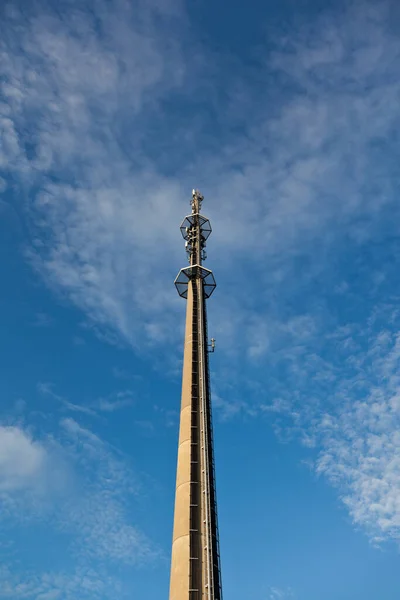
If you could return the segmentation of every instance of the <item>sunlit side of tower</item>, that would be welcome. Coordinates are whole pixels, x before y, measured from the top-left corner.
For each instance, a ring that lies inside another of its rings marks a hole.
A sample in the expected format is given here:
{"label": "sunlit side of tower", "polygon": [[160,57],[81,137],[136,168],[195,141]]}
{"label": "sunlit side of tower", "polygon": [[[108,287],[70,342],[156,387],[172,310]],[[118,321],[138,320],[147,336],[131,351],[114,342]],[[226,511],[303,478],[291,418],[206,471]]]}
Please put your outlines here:
{"label": "sunlit side of tower", "polygon": [[180,271],[175,281],[179,295],[187,299],[182,388],[174,521],[169,600],[222,600],[215,480],[212,420],[208,358],[209,350],[214,351],[214,341],[208,346],[206,300],[210,297],[216,286],[213,273],[201,265],[206,256],[205,245],[211,231],[210,221],[200,214],[203,197],[197,190],[193,190],[191,205],[192,213],[185,218],[181,226],[190,265]]}

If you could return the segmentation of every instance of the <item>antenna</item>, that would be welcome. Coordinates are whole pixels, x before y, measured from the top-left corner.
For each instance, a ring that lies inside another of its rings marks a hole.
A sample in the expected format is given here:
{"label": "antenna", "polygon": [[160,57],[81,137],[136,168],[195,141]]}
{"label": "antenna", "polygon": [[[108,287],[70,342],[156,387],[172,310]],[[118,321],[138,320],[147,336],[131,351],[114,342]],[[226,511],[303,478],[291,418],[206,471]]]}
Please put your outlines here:
{"label": "antenna", "polygon": [[194,214],[200,212],[201,208],[202,201],[204,200],[204,196],[197,189],[193,189],[192,192],[192,198],[191,203],[192,207],[192,211]]}

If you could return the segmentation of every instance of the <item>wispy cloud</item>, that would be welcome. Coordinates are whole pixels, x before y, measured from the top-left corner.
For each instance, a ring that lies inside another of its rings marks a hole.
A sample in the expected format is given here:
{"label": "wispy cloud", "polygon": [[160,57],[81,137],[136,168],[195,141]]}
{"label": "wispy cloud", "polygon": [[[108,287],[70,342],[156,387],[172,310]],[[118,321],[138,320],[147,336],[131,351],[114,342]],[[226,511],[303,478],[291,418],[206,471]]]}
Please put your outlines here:
{"label": "wispy cloud", "polygon": [[53,391],[54,386],[48,382],[39,382],[37,386],[38,391],[43,395],[51,398],[59,403],[66,410],[73,412],[83,413],[90,416],[97,416],[101,413],[111,413],[124,408],[131,406],[133,402],[133,393],[129,390],[124,390],[112,393],[106,397],[100,397],[82,404],[78,404],[71,402]]}
{"label": "wispy cloud", "polygon": [[37,384],[37,388],[40,394],[51,398],[61,404],[64,408],[73,412],[79,412],[84,413],[88,415],[95,416],[96,412],[88,406],[73,403],[67,400],[58,394],[54,392],[52,383],[46,382],[40,382]]}
{"label": "wispy cloud", "polygon": [[45,313],[37,313],[33,322],[33,327],[45,328],[49,327],[54,323],[54,319],[49,315]]}
{"label": "wispy cloud", "polygon": [[[284,380],[277,379],[274,369],[271,374],[275,382],[275,398],[260,407],[275,424],[278,434],[297,438],[316,455],[313,465],[317,474],[326,476],[337,489],[355,524],[364,528],[373,540],[400,539],[400,462],[399,409],[400,383],[398,368],[400,357],[398,332],[379,328],[373,318],[368,326],[353,325],[338,329],[319,341],[315,339],[299,356],[288,347],[281,359],[280,367],[284,374]],[[390,322],[389,311],[379,319]]]}
{"label": "wispy cloud", "polygon": [[218,417],[223,421],[227,421],[241,414],[243,415],[254,416],[257,412],[244,401],[236,395],[233,389],[227,389],[224,397],[214,392],[212,395],[212,403]]}
{"label": "wispy cloud", "polygon": [[62,426],[72,444],[69,448],[85,474],[84,485],[80,502],[70,506],[63,526],[68,530],[71,526],[76,534],[75,543],[85,558],[97,558],[117,561],[123,564],[132,564],[157,557],[155,550],[140,530],[131,525],[127,517],[126,502],[137,491],[139,484],[120,459],[116,457],[111,448],[92,432],[78,424],[75,420],[70,418],[62,420]]}
{"label": "wispy cloud", "polygon": [[4,563],[0,568],[0,597],[8,600],[12,599],[43,600],[74,600],[78,597],[86,600],[100,600],[104,598],[111,598],[121,593],[121,588],[117,580],[93,569],[79,568],[73,573],[57,572],[50,572],[40,575],[33,573],[25,573],[23,578],[15,576],[11,567]]}
{"label": "wispy cloud", "polygon": [[268,600],[287,600],[292,599],[295,597],[293,591],[290,587],[286,588],[272,587],[270,587],[269,591]]}
{"label": "wispy cloud", "polygon": [[[3,72],[2,95],[3,152],[1,165],[7,172],[40,189],[31,207],[35,231],[31,259],[49,283],[65,293],[84,310],[94,322],[117,331],[124,338],[133,342],[137,311],[148,314],[138,320],[150,339],[158,339],[166,334],[153,325],[148,315],[178,302],[174,295],[161,294],[150,272],[155,269],[160,256],[160,246],[171,248],[170,235],[178,217],[176,210],[181,193],[177,184],[154,172],[141,150],[145,131],[136,126],[142,122],[144,107],[151,112],[164,92],[180,86],[183,64],[172,35],[161,35],[167,28],[171,32],[179,21],[179,11],[165,11],[156,5],[137,3],[130,5],[114,2],[111,10],[107,3],[96,2],[96,17],[90,9],[76,11],[64,18],[44,2],[29,11],[9,10],[7,35],[2,41]],[[125,134],[128,122],[136,134],[127,141]],[[134,310],[126,311],[127,303],[133,303]],[[143,287],[137,283],[144,279],[150,283]],[[146,259],[137,261],[139,254]]]}
{"label": "wispy cloud", "polygon": [[355,372],[344,381],[337,382],[336,394],[342,401],[337,410],[322,416],[317,428],[322,438],[323,449],[316,464],[316,472],[325,474],[342,492],[343,501],[349,509],[355,523],[365,526],[376,541],[388,538],[400,540],[400,455],[399,412],[400,382],[398,374],[399,354],[399,335],[383,333],[369,340],[370,346],[367,352],[355,356],[357,362]]}
{"label": "wispy cloud", "polygon": [[[11,558],[15,553],[9,554],[0,571],[0,597],[12,598],[75,598],[78,588],[83,598],[107,598],[120,591],[118,580],[108,574],[113,564],[121,568],[159,559],[159,551],[140,529],[134,525],[134,499],[141,486],[122,454],[102,440],[97,434],[70,418],[61,420],[59,433],[47,434],[38,439],[19,426],[0,427],[0,496],[2,504],[1,527],[20,527],[21,520],[34,522],[38,535],[43,527],[47,534],[59,535],[54,551],[58,556],[63,551],[69,565],[74,555],[76,570],[62,572],[50,571],[42,574],[40,570],[17,577]],[[101,577],[98,570],[102,563]]]}
{"label": "wispy cloud", "polygon": [[124,390],[111,395],[106,398],[100,398],[92,405],[102,412],[114,412],[120,409],[125,408],[132,405],[133,401],[133,393],[129,390]]}

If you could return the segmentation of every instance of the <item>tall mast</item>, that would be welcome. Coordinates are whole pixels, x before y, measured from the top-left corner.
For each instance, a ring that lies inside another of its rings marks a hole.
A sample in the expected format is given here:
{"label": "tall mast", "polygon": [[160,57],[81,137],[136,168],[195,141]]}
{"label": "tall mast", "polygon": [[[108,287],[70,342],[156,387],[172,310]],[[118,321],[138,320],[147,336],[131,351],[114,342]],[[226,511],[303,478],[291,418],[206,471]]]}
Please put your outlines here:
{"label": "tall mast", "polygon": [[[206,257],[205,248],[211,229],[210,221],[200,213],[203,197],[198,190],[193,190],[191,203],[192,213],[185,218],[180,228],[184,239],[189,262],[189,266],[180,270],[175,282],[179,295],[187,300],[179,439],[171,568],[170,591],[169,600],[222,600],[215,479],[212,417],[209,374],[206,299],[210,297],[216,286],[213,273],[202,265]],[[212,339],[212,351],[215,346]]]}

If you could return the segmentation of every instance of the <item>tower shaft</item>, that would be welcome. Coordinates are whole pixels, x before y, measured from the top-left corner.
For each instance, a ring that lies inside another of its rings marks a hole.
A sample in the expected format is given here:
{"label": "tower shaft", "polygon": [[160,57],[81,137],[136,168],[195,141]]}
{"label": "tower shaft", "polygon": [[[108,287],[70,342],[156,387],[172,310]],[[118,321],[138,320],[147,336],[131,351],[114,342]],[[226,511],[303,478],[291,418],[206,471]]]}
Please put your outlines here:
{"label": "tower shaft", "polygon": [[215,483],[213,437],[208,360],[206,298],[211,294],[209,279],[211,272],[201,266],[205,243],[204,224],[209,222],[199,214],[200,204],[198,192],[193,195],[192,216],[187,218],[191,224],[184,231],[190,242],[189,258],[191,267],[182,270],[177,279],[178,292],[179,280],[183,271],[188,275],[183,295],[187,300],[180,423],[171,568],[170,600],[222,600],[220,569]]}

